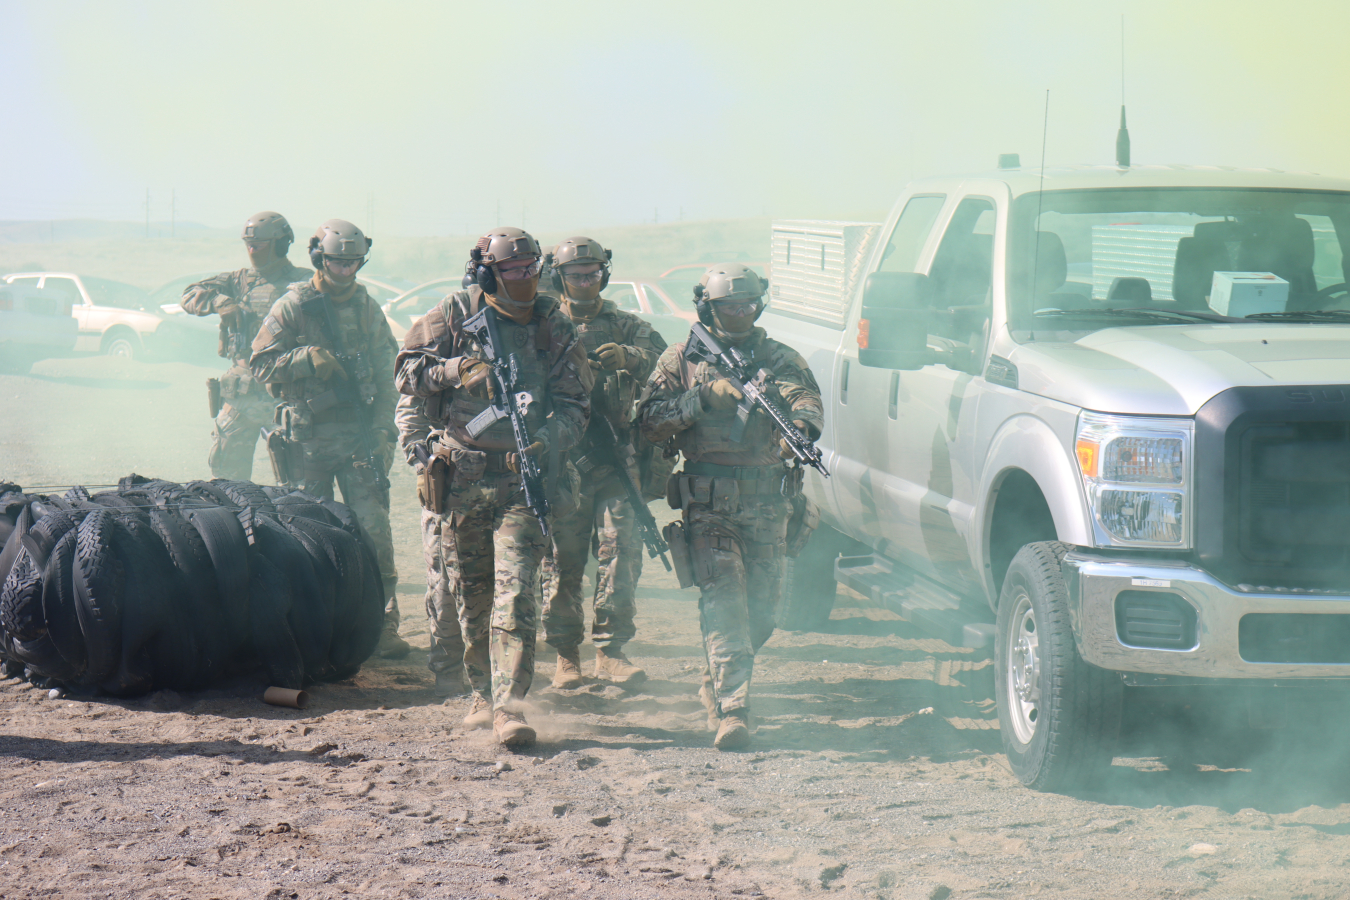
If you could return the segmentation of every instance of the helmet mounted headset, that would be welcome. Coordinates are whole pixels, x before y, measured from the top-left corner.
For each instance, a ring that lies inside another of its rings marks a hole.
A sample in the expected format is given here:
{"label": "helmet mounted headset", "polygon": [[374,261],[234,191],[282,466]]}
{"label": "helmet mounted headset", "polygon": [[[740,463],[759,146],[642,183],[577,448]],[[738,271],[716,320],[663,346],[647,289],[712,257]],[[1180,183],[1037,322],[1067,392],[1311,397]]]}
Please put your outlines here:
{"label": "helmet mounted headset", "polygon": [[751,268],[739,263],[714,264],[706,270],[699,283],[692,287],[699,321],[707,328],[716,327],[713,304],[720,302],[741,300],[755,303],[754,318],[757,319],[765,307],[763,298],[768,288],[768,281]]}
{"label": "helmet mounted headset", "polygon": [[470,258],[466,265],[462,285],[466,288],[476,284],[486,293],[497,297],[501,263],[519,259],[532,259],[538,263],[542,256],[540,246],[533,236],[521,229],[513,227],[503,227],[494,230],[480,238],[470,252]]}

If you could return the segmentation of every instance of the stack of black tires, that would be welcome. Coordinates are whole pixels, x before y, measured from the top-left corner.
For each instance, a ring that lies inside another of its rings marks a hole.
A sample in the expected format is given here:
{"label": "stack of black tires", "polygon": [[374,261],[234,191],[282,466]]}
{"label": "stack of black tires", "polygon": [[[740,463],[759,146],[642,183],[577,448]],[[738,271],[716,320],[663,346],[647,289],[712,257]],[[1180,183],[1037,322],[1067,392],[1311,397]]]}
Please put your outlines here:
{"label": "stack of black tires", "polygon": [[18,486],[0,482],[0,655],[8,672],[74,689],[125,696],[157,689],[197,689],[261,664],[271,684],[289,688],[353,676],[376,648],[385,604],[374,546],[347,506],[300,492],[222,480],[181,484],[132,476],[124,478],[117,489],[93,494],[78,486],[59,497],[24,493]]}

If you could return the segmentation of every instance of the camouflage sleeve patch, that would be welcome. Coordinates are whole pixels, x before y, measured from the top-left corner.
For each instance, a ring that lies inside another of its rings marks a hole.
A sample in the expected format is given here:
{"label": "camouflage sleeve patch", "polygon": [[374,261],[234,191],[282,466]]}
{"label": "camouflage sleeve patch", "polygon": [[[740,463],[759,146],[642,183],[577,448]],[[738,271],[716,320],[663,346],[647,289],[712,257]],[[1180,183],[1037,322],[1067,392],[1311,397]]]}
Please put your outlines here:
{"label": "camouflage sleeve patch", "polygon": [[274,337],[282,331],[282,326],[278,320],[273,316],[269,314],[264,320],[263,325]]}

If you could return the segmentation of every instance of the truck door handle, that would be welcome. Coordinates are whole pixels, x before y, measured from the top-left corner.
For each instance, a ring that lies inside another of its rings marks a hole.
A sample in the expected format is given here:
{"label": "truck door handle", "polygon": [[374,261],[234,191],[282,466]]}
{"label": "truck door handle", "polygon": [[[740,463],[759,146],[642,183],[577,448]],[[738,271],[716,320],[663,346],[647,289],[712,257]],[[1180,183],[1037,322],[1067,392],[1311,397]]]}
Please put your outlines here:
{"label": "truck door handle", "polygon": [[848,398],[848,389],[849,381],[850,361],[846,359],[843,363],[840,381],[840,403],[847,406]]}

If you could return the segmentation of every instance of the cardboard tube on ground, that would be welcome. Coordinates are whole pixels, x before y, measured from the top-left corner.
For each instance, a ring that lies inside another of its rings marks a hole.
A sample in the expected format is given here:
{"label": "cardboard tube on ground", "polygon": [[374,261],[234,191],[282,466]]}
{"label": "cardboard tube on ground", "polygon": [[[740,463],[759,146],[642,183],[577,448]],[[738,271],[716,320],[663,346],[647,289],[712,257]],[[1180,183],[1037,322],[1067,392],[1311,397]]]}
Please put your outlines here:
{"label": "cardboard tube on ground", "polygon": [[304,691],[272,686],[267,688],[263,696],[263,701],[269,704],[294,708],[304,708],[308,706],[309,702],[308,694]]}

